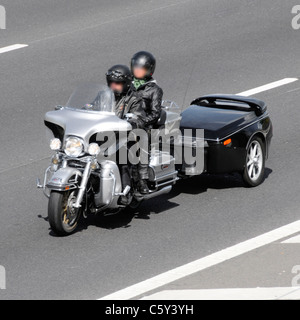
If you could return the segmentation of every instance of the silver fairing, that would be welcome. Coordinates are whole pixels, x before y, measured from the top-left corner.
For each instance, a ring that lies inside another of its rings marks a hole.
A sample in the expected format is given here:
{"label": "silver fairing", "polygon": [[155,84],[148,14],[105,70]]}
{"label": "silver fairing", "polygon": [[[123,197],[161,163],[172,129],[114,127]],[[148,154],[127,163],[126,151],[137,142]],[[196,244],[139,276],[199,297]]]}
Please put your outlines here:
{"label": "silver fairing", "polygon": [[114,113],[106,112],[89,111],[76,109],[67,108],[63,108],[63,109],[46,113],[45,117],[45,121],[52,123],[61,127],[64,131],[64,139],[70,136],[75,136],[81,138],[87,145],[91,137],[95,134],[102,132],[131,131],[131,125],[127,121],[119,119]]}

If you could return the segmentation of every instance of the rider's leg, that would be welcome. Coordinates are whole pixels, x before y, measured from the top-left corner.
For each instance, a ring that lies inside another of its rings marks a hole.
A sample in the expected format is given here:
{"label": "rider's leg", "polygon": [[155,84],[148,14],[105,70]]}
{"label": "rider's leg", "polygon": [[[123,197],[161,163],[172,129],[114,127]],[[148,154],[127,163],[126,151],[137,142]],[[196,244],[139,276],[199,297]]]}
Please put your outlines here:
{"label": "rider's leg", "polygon": [[149,192],[148,184],[149,176],[149,146],[148,135],[144,137],[141,137],[139,144],[140,144],[140,161],[138,165],[139,181],[139,190],[141,194],[148,194]]}
{"label": "rider's leg", "polygon": [[121,165],[121,173],[122,185],[123,191],[127,186],[131,186],[131,184],[130,173],[129,168],[127,164],[125,165]]}
{"label": "rider's leg", "polygon": [[[122,190],[123,190],[128,186],[132,187],[131,186],[131,182],[129,166],[126,164],[122,165],[120,165],[121,178],[122,184]],[[127,196],[121,196],[119,202],[121,203],[119,204],[127,205],[129,204],[129,200]]]}
{"label": "rider's leg", "polygon": [[148,164],[143,164],[139,163],[138,167],[139,175],[139,190],[141,194],[148,194],[149,192],[148,183],[147,183],[149,179],[148,168]]}

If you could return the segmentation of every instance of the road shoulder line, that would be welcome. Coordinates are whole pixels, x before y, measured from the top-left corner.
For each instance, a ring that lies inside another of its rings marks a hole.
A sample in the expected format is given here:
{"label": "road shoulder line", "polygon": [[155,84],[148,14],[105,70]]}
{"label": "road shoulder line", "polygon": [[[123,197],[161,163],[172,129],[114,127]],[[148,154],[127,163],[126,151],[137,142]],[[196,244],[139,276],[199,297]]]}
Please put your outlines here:
{"label": "road shoulder line", "polygon": [[150,291],[203,270],[251,251],[299,232],[300,230],[300,220],[299,220],[292,223],[240,243],[205,257],[166,272],[116,292],[98,299],[101,300],[127,300],[144,294]]}

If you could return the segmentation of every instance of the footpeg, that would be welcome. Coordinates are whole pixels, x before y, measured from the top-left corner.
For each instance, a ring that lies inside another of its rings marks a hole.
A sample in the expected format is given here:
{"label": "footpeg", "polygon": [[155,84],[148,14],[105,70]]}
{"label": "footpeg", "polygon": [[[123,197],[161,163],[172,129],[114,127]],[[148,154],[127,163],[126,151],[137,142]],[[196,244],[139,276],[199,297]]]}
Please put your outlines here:
{"label": "footpeg", "polygon": [[125,196],[126,197],[129,193],[131,189],[131,187],[127,185],[123,191],[122,193],[117,193],[114,195],[119,196]]}

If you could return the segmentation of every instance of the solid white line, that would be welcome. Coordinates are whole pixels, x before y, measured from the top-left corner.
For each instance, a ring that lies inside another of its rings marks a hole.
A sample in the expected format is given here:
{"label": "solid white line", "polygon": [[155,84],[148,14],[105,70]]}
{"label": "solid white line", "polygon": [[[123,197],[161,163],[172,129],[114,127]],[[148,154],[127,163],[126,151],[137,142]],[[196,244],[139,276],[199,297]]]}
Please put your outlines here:
{"label": "solid white line", "polygon": [[182,266],[166,272],[149,279],[136,284],[101,298],[100,300],[127,300],[145,294],[145,293],[180,279],[221,263],[228,260],[281,239],[290,235],[292,235],[300,231],[300,220],[279,228],[254,238],[215,253],[208,256]]}
{"label": "solid white line", "polygon": [[266,91],[279,87],[285,85],[292,83],[299,80],[298,78],[287,78],[274,82],[249,90],[239,93],[236,95],[245,96],[250,96]]}
{"label": "solid white line", "polygon": [[296,243],[300,244],[300,235],[293,237],[282,242],[284,244],[298,244]]}
{"label": "solid white line", "polygon": [[0,54],[3,53],[9,52],[15,50],[27,47],[29,46],[26,44],[15,44],[13,45],[1,48],[0,49]]}
{"label": "solid white line", "polygon": [[300,300],[300,287],[275,287],[273,288],[236,288],[222,289],[178,290],[167,290],[156,293],[143,298],[140,300]]}

